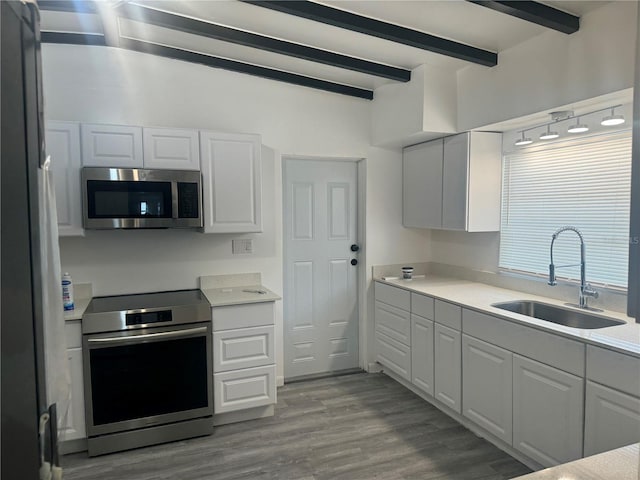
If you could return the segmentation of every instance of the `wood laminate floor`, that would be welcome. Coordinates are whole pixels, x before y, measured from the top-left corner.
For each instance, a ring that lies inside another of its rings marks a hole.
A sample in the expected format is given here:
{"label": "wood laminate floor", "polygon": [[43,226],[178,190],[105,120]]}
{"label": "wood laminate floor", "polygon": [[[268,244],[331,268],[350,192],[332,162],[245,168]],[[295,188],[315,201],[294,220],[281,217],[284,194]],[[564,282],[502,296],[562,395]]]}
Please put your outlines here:
{"label": "wood laminate floor", "polygon": [[91,458],[84,453],[65,456],[63,462],[66,480],[163,480],[294,479],[337,480],[376,479],[395,480],[406,479],[503,480],[531,472],[528,468],[467,429],[391,379],[381,374],[363,373],[290,384],[278,389],[278,401],[275,417],[216,427],[213,436],[194,439]]}

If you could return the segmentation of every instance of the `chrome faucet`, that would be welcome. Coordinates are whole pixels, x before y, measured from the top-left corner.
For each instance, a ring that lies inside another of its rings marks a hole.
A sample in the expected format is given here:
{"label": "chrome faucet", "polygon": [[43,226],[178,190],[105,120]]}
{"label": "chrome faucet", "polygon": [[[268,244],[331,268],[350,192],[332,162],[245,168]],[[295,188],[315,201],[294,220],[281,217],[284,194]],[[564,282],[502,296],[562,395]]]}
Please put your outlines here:
{"label": "chrome faucet", "polygon": [[[548,284],[552,286],[557,285],[555,271],[558,268],[562,268],[580,266],[580,273],[581,279],[580,286],[579,301],[577,307],[585,309],[589,309],[588,302],[588,297],[598,298],[599,295],[597,291],[592,288],[590,284],[586,282],[586,269],[585,246],[583,237],[581,233],[576,227],[568,226],[560,227],[552,236],[550,248],[549,279]],[[553,260],[553,250],[554,242],[562,231],[572,231],[576,233],[580,240],[580,264],[575,264],[555,266]]]}

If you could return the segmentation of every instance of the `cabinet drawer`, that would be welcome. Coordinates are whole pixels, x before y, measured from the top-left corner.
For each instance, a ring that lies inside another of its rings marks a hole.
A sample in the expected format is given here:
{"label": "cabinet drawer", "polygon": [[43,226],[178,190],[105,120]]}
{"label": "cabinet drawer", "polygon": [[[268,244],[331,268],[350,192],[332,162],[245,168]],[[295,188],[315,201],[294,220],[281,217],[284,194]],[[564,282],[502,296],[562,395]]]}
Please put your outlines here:
{"label": "cabinet drawer", "polygon": [[410,312],[410,292],[399,288],[376,282],[375,287],[375,300],[380,301],[385,303]]}
{"label": "cabinet drawer", "polygon": [[400,343],[377,331],[376,336],[376,350],[377,354],[376,359],[379,363],[393,371],[406,380],[411,382],[411,352],[409,347]]}
{"label": "cabinet drawer", "polygon": [[274,325],[274,306],[273,302],[258,303],[242,305],[235,305],[219,307],[212,307],[213,330],[216,331],[242,328],[259,326]]}
{"label": "cabinet drawer", "polygon": [[82,348],[82,341],[81,320],[76,321],[66,321],[64,326],[66,343],[66,348]]}
{"label": "cabinet drawer", "polygon": [[215,373],[236,369],[263,366],[275,363],[274,350],[274,326],[264,326],[234,330],[227,330],[213,333],[214,343],[213,349],[214,353],[213,369]]}
{"label": "cabinet drawer", "polygon": [[587,348],[587,365],[586,372],[587,378],[603,385],[611,387],[634,396],[640,397],[640,358],[634,357],[602,348],[589,345]]}
{"label": "cabinet drawer", "polygon": [[415,314],[430,320],[434,320],[434,298],[423,295],[414,293],[411,293],[411,313]]}
{"label": "cabinet drawer", "polygon": [[214,374],[214,413],[216,414],[262,406],[269,405],[275,403],[276,398],[275,365],[257,367]]}
{"label": "cabinet drawer", "polygon": [[584,368],[584,344],[549,333],[492,316],[463,308],[463,332],[467,334],[506,349],[577,375],[583,376]]}
{"label": "cabinet drawer", "polygon": [[375,315],[376,331],[380,332],[393,339],[402,343],[407,346],[410,346],[410,337],[411,331],[410,312],[376,301]]}
{"label": "cabinet drawer", "polygon": [[435,321],[450,328],[457,330],[461,330],[461,307],[444,301],[436,300],[435,303]]}

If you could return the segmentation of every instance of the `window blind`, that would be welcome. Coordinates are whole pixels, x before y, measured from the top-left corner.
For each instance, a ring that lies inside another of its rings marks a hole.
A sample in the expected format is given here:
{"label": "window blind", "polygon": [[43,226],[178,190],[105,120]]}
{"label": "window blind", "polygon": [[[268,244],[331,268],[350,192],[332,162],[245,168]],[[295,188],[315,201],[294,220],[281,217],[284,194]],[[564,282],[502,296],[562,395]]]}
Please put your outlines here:
{"label": "window blind", "polygon": [[[627,288],[631,161],[631,130],[625,130],[522,149],[504,154],[502,209],[499,265],[501,269],[544,275],[548,274],[551,235],[559,228],[568,225],[577,227],[583,235],[586,247],[586,277],[589,282],[610,286]],[[554,245],[554,262],[556,266],[580,263],[579,238],[574,232],[567,231],[560,234]],[[557,278],[580,279],[580,268],[576,267],[556,269]]]}

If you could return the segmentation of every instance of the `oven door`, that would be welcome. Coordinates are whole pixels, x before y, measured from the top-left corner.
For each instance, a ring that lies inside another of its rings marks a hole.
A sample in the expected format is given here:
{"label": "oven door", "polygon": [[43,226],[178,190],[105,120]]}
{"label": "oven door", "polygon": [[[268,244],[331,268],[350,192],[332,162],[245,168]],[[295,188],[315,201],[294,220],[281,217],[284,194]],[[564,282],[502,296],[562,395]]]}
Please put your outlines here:
{"label": "oven door", "polygon": [[211,322],[169,327],[151,328],[132,331],[85,335],[83,339],[85,406],[87,433],[90,437],[209,416],[213,415],[212,390],[212,341]]}

